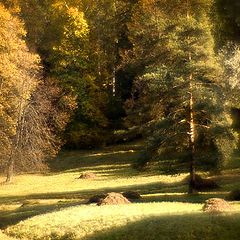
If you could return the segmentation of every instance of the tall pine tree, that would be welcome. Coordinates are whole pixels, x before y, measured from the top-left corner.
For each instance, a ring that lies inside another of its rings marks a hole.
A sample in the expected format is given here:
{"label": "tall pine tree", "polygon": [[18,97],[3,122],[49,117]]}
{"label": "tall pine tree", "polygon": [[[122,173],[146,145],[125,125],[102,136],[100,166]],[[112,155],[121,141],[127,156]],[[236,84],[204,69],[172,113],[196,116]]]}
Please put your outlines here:
{"label": "tall pine tree", "polygon": [[[222,70],[217,60],[214,50],[214,40],[211,31],[211,23],[209,18],[209,14],[211,7],[211,1],[199,0],[187,0],[179,2],[180,1],[162,1],[158,2],[152,1],[151,4],[155,4],[155,10],[161,18],[157,21],[161,22],[158,34],[155,39],[157,46],[161,46],[152,51],[160,50],[157,52],[153,52],[151,56],[164,55],[164,58],[157,59],[152,63],[148,65],[144,75],[140,78],[147,83],[153,104],[152,113],[155,124],[149,138],[149,142],[148,151],[158,159],[164,160],[162,164],[167,163],[171,172],[178,172],[183,169],[188,169],[190,176],[189,193],[194,192],[196,177],[196,167],[200,166],[206,169],[219,168],[228,158],[234,145],[234,136],[231,130],[231,119],[225,103],[224,92],[222,78]],[[174,12],[175,18],[167,11],[170,8],[179,10]],[[142,46],[142,55],[144,55],[144,46]],[[152,20],[156,15],[148,17]],[[161,3],[166,8],[160,7]],[[137,47],[141,49],[139,42]]]}

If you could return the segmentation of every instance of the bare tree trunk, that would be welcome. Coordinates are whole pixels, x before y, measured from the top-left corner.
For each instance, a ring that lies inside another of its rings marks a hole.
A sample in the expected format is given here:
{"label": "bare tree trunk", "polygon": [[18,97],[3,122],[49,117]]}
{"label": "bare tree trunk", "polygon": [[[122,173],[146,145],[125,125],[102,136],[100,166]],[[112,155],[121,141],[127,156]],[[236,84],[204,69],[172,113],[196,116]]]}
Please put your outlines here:
{"label": "bare tree trunk", "polygon": [[9,158],[7,169],[6,176],[6,178],[5,182],[7,183],[11,182],[13,176],[14,170],[14,158],[12,152]]}
{"label": "bare tree trunk", "polygon": [[14,172],[15,159],[16,153],[19,149],[22,136],[23,128],[23,123],[24,125],[23,119],[24,119],[21,113],[24,114],[22,108],[23,108],[22,103],[23,105],[23,101],[21,101],[20,104],[19,117],[18,121],[17,132],[14,140],[12,141],[16,144],[13,147],[13,148],[9,157],[7,168],[6,177],[6,182],[11,182]]}
{"label": "bare tree trunk", "polygon": [[16,134],[12,141],[12,148],[8,162],[7,167],[6,178],[6,182],[10,182],[12,179],[14,171],[15,159],[15,155],[18,150],[21,139],[23,126],[23,118],[22,114],[23,114],[24,103],[24,99],[22,95],[25,91],[24,92],[25,86],[25,84],[24,79],[22,82],[21,89],[20,93],[21,95],[18,108],[19,106],[17,125]]}

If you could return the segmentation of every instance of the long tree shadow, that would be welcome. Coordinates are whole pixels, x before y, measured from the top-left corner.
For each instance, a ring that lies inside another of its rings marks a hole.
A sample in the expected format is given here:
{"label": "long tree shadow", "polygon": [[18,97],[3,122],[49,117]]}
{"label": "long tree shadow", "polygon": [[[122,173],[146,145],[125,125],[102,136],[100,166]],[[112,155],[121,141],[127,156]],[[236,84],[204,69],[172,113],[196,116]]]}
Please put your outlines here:
{"label": "long tree shadow", "polygon": [[174,202],[193,203],[202,203],[206,201],[207,199],[212,198],[225,198],[227,194],[224,192],[209,192],[207,193],[201,193],[190,195],[186,193],[163,193],[151,195],[152,194],[147,194],[143,196],[142,202]]}
{"label": "long tree shadow", "polygon": [[81,201],[62,201],[60,200],[53,204],[40,204],[37,202],[30,202],[27,204],[22,204],[12,210],[0,210],[0,229],[4,229],[10,225],[14,225],[21,221],[34,216],[51,212],[54,212],[62,209],[79,205],[84,203],[80,200]]}
{"label": "long tree shadow", "polygon": [[[26,200],[43,199],[69,199],[86,200],[91,196],[103,193],[116,192],[135,191],[144,196],[150,201],[156,200],[157,201],[163,201],[167,198],[170,199],[170,196],[174,196],[174,200],[182,199],[181,195],[188,201],[192,199],[193,202],[201,202],[207,198],[214,196],[220,196],[224,197],[228,192],[221,191],[221,189],[215,192],[206,192],[192,195],[186,194],[188,188],[187,183],[180,181],[170,183],[158,181],[154,182],[148,183],[139,183],[123,185],[119,186],[89,189],[85,189],[76,191],[68,191],[54,192],[31,194],[27,195],[5,196],[0,196],[0,204],[6,204],[21,203]],[[93,181],[91,180],[82,180],[85,181]],[[77,178],[76,181],[80,181]]]}
{"label": "long tree shadow", "polygon": [[[0,228],[4,228],[10,225],[16,224],[18,222],[37,215],[46,213],[48,212],[57,211],[61,209],[83,204],[86,204],[89,198],[95,195],[105,193],[113,192],[136,191],[142,195],[142,199],[138,202],[148,203],[146,202],[164,202],[168,201],[177,202],[182,202],[201,203],[205,200],[211,197],[224,197],[225,193],[218,192],[214,193],[210,193],[191,195],[185,194],[182,188],[182,184],[180,181],[176,186],[176,183],[165,183],[155,182],[157,183],[141,184],[137,184],[129,186],[125,186],[110,188],[93,189],[89,189],[78,191],[34,194],[23,196],[16,196],[0,197],[0,204],[11,205],[15,204],[19,206],[14,209],[6,210],[0,210]],[[41,204],[37,201],[44,201],[49,202],[54,201],[54,203]]]}
{"label": "long tree shadow", "polygon": [[113,192],[136,191],[137,191],[141,194],[151,194],[168,191],[169,192],[182,192],[182,184],[181,182],[177,183],[169,183],[157,181],[157,182],[148,183],[140,184],[142,183],[137,184],[117,186],[118,187],[109,187],[93,189],[87,189],[76,191],[65,191],[59,192],[41,193],[25,195],[7,196],[0,196],[0,204],[5,204],[24,201],[26,200],[41,199],[86,199],[94,194]]}
{"label": "long tree shadow", "polygon": [[64,151],[60,153],[58,157],[54,160],[49,162],[50,168],[52,172],[66,171],[74,169],[83,168],[87,168],[96,167],[100,165],[105,165],[105,166],[109,165],[120,164],[130,164],[135,162],[142,157],[142,151],[139,146],[131,145],[124,145],[117,148],[112,148],[110,147],[91,151],[87,150],[83,151]]}
{"label": "long tree shadow", "polygon": [[[238,240],[240,233],[240,214],[214,215],[210,215],[202,213],[198,213],[194,214],[174,215],[153,216],[139,221],[130,222],[123,226],[113,228],[103,231],[95,233],[82,239],[83,240],[140,240],[198,240]],[[67,239],[75,240],[74,236]]]}
{"label": "long tree shadow", "polygon": [[[160,186],[170,187],[170,184],[162,183],[156,182],[158,183],[144,184],[137,184],[129,186],[114,187],[95,189],[88,189],[77,191],[73,191],[49,193],[42,193],[19,196],[0,196],[0,205],[8,206],[12,206],[16,205],[15,209],[0,209],[0,229],[5,228],[10,225],[16,224],[18,222],[37,215],[61,209],[86,203],[91,196],[104,193],[115,192],[122,192],[130,190],[134,190],[139,192],[140,194],[144,194],[150,191],[155,192],[160,188]],[[55,201],[54,203],[46,204],[41,204],[38,202],[43,200],[47,202]]]}

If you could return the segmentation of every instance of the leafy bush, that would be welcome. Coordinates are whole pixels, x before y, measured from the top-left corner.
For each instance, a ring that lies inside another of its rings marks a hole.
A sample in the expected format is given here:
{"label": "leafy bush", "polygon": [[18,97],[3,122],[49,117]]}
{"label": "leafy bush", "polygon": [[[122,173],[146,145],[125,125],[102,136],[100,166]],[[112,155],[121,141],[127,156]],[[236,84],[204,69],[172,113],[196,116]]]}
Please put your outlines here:
{"label": "leafy bush", "polygon": [[73,125],[71,131],[70,130],[68,134],[67,132],[67,142],[66,147],[71,149],[88,148],[92,148],[101,146],[105,145],[106,139],[106,132],[103,130],[99,128],[93,127],[91,128],[87,125],[82,123],[78,123],[78,124]]}

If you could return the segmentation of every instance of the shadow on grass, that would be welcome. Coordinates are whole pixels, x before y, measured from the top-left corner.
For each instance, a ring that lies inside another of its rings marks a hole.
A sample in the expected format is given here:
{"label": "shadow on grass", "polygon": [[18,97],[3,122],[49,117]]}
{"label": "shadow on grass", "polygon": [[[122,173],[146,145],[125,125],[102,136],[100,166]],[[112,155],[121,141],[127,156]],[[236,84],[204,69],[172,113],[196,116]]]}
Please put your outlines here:
{"label": "shadow on grass", "polygon": [[[209,193],[192,195],[184,194],[183,187],[181,181],[177,187],[176,184],[169,184],[157,182],[158,183],[142,184],[138,184],[130,186],[125,186],[112,188],[92,189],[88,189],[80,191],[63,192],[49,193],[43,193],[35,194],[24,196],[16,196],[0,197],[0,204],[10,205],[13,204],[19,204],[18,208],[11,210],[0,210],[0,228],[2,229],[26,219],[31,217],[49,212],[51,212],[70,207],[86,203],[89,198],[94,195],[105,193],[113,192],[136,191],[140,193],[143,198],[139,201],[144,203],[151,202],[163,202],[167,201],[174,202],[182,202],[201,203],[205,200],[211,197],[224,197],[226,193]],[[53,204],[39,204],[38,201],[40,200],[53,201],[54,199],[55,203]],[[36,200],[36,203],[24,206],[21,207],[22,204],[27,201],[33,201]],[[168,194],[165,194],[167,190]]]}
{"label": "shadow on grass", "polygon": [[174,194],[167,194],[165,193],[153,195],[144,195],[142,202],[174,202],[193,203],[202,203],[206,201],[207,199],[212,198],[224,198],[226,197],[226,193],[224,192],[211,192],[207,193],[202,193],[190,195],[186,193],[178,194],[180,193]]}
{"label": "shadow on grass", "polygon": [[[49,212],[56,211],[60,209],[82,204],[88,200],[91,196],[103,193],[113,192],[136,191],[140,193],[143,197],[142,202],[160,202],[164,201],[200,203],[211,197],[224,197],[225,193],[220,192],[194,195],[188,195],[183,193],[187,191],[187,185],[183,182],[170,183],[160,182],[161,181],[145,184],[137,184],[115,187],[92,189],[85,189],[80,191],[76,191],[32,194],[25,196],[14,196],[0,197],[0,204],[10,205],[17,204],[21,205],[24,201],[39,200],[56,200],[56,203],[52,204],[38,204],[21,207],[19,207],[13,210],[0,210],[0,228],[4,228],[8,226],[30,217]],[[51,166],[55,173],[48,173],[52,175],[64,170],[68,172],[91,171],[96,171],[96,173],[109,178],[126,177],[138,175],[140,173],[130,168],[129,165],[137,160],[142,154],[140,145],[131,149],[128,144],[127,146],[117,148],[107,148],[100,151],[82,151],[64,152],[58,157],[56,161],[53,161]],[[140,174],[144,176],[156,175],[156,172],[147,173]],[[68,200],[68,202],[57,202],[63,199]],[[76,180],[77,181],[86,181],[84,180]],[[129,164],[126,166],[123,164]]]}
{"label": "shadow on grass", "polygon": [[74,173],[78,172],[80,177],[80,175],[81,173],[86,172],[93,172],[97,175],[101,176],[102,177],[106,177],[109,179],[115,178],[119,178],[123,177],[124,178],[128,177],[143,176],[152,176],[155,174],[153,173],[142,173],[132,168],[129,164],[124,165],[120,165],[114,164],[116,165],[112,165],[108,164],[110,165],[100,165],[92,167],[88,167],[76,168],[68,170],[67,170],[64,172],[70,173]]}
{"label": "shadow on grass", "polygon": [[[240,214],[218,215],[210,215],[202,213],[197,214],[171,215],[156,216],[150,217],[134,222],[129,222],[126,226],[112,228],[101,232],[97,232],[90,236],[83,238],[83,240],[156,240],[226,240],[238,240],[240,233]],[[77,240],[73,237],[68,240]]]}
{"label": "shadow on grass", "polygon": [[[20,196],[14,196],[0,197],[0,205],[11,206],[15,204],[20,206],[12,210],[0,210],[0,228],[2,229],[26,219],[37,215],[59,210],[65,208],[82,204],[86,203],[90,197],[99,194],[113,192],[122,192],[131,190],[133,191],[137,191],[141,194],[145,194],[150,192],[154,193],[159,192],[159,189],[166,187],[169,189],[173,184],[169,184],[157,182],[158,183],[144,184],[138,184],[127,186],[115,187],[111,188],[89,189],[78,191],[63,192],[47,193],[42,193]],[[40,204],[36,203],[28,205],[21,207],[26,201],[34,201],[36,202],[44,200],[49,201],[55,200],[56,203],[52,204]],[[69,202],[62,202],[63,199]]]}
{"label": "shadow on grass", "polygon": [[142,151],[140,150],[129,149],[120,150],[122,149],[104,149],[97,151],[67,151],[60,153],[58,157],[54,160],[49,162],[51,171],[53,172],[68,171],[74,171],[74,169],[84,168],[89,169],[102,165],[106,166],[109,165],[127,164],[131,164],[135,163],[138,159],[142,157]]}
{"label": "shadow on grass", "polygon": [[[0,196],[0,204],[4,204],[17,203],[27,200],[42,199],[87,199],[93,195],[104,193],[114,192],[135,191],[139,192],[141,195],[148,194],[161,193],[166,192],[182,192],[183,186],[181,182],[177,183],[154,182],[153,183],[141,184],[124,185],[116,187],[112,187],[92,189],[87,189],[76,191],[68,191],[49,193],[42,193],[19,196]],[[87,180],[76,179],[76,181],[88,181]],[[93,182],[95,180],[88,180]]]}
{"label": "shadow on grass", "polygon": [[81,201],[77,202],[76,201],[70,202],[58,201],[60,202],[58,202],[54,204],[37,204],[35,203],[24,206],[20,206],[13,210],[0,210],[0,229],[4,229],[10,225],[14,225],[21,221],[34,216],[51,212],[59,211],[58,210],[74,206],[76,206],[83,203]]}
{"label": "shadow on grass", "polygon": [[[13,196],[0,196],[0,204],[7,204],[22,203],[27,200],[42,199],[66,199],[88,200],[91,196],[104,193],[115,192],[135,191],[144,196],[150,201],[171,201],[171,199],[176,201],[180,201],[182,199],[187,201],[191,200],[191,202],[201,202],[206,199],[213,196],[224,197],[227,193],[220,190],[219,188],[215,193],[209,192],[202,193],[193,195],[184,194],[188,191],[188,186],[186,182],[180,181],[169,183],[158,181],[154,182],[148,183],[138,183],[118,186],[110,187],[89,189],[85,189],[77,191],[65,191],[59,192],[41,193],[25,195]],[[81,181],[96,181],[91,179],[90,180],[86,179],[75,179],[75,181],[79,181],[81,184]]]}

